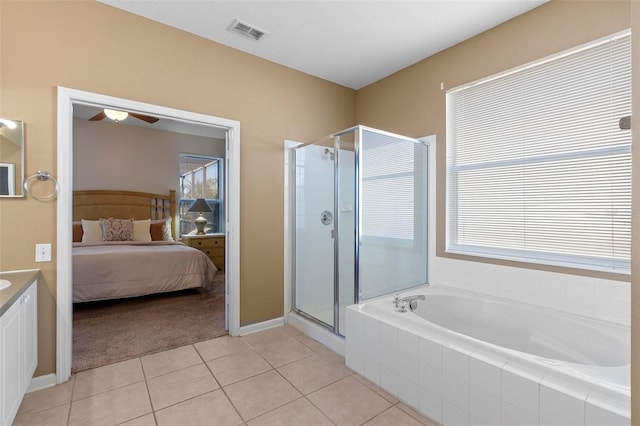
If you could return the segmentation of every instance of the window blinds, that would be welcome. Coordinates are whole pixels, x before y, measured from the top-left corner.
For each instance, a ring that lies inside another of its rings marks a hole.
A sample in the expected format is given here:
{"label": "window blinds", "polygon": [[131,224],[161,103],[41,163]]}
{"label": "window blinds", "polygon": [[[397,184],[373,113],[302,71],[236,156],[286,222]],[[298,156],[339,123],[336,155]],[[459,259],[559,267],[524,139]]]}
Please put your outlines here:
{"label": "window blinds", "polygon": [[447,92],[447,251],[466,254],[626,273],[630,267],[631,200],[631,131],[619,129],[619,119],[631,114],[631,36],[626,33],[463,87]]}

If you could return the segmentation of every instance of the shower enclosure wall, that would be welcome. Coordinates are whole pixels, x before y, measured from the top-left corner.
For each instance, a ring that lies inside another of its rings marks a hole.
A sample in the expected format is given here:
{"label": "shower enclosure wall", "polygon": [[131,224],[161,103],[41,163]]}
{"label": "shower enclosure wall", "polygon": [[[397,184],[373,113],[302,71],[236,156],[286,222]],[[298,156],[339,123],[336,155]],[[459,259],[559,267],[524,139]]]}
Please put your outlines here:
{"label": "shower enclosure wall", "polygon": [[363,300],[427,283],[427,242],[428,146],[420,141],[363,126],[356,126],[314,142],[297,146],[292,151],[292,175],[294,235],[293,265],[294,291],[293,309],[302,316],[322,325],[337,334],[344,336],[344,307]]}

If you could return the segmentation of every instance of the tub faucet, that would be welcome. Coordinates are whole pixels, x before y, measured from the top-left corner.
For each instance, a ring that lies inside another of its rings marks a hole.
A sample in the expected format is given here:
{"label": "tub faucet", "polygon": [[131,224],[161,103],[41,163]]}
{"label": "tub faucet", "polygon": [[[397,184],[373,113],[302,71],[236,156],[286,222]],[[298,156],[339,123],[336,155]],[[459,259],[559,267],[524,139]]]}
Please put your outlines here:
{"label": "tub faucet", "polygon": [[394,297],[394,304],[397,309],[401,312],[406,312],[407,303],[412,311],[416,309],[418,305],[417,302],[419,300],[425,300],[425,295],[414,295],[401,298],[396,294]]}

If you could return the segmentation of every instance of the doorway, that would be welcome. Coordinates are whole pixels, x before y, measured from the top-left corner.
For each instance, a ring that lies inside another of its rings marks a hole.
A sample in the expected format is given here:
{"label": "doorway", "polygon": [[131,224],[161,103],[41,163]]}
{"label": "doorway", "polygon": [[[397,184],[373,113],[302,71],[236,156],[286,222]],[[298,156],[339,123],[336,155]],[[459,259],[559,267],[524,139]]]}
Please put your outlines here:
{"label": "doorway", "polygon": [[71,255],[72,241],[73,157],[73,107],[82,105],[118,109],[194,124],[217,127],[226,131],[225,164],[226,177],[225,182],[227,198],[225,215],[226,221],[225,231],[226,241],[226,277],[227,281],[226,300],[228,317],[229,335],[239,335],[239,252],[239,211],[240,189],[239,185],[240,167],[240,125],[238,121],[119,98],[67,88],[58,87],[58,179],[60,186],[57,207],[57,243],[58,247],[57,264],[57,293],[56,382],[61,383],[67,381],[71,373],[72,349],[72,265]]}

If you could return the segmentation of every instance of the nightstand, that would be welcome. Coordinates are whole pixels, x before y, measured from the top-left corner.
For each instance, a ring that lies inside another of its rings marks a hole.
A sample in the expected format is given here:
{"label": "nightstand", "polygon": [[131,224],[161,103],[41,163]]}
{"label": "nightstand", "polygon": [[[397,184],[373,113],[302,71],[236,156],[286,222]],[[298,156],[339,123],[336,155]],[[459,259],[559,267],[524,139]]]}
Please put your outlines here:
{"label": "nightstand", "polygon": [[225,271],[225,238],[224,234],[209,234],[207,235],[182,235],[182,242],[187,245],[202,251],[209,257],[219,270]]}

